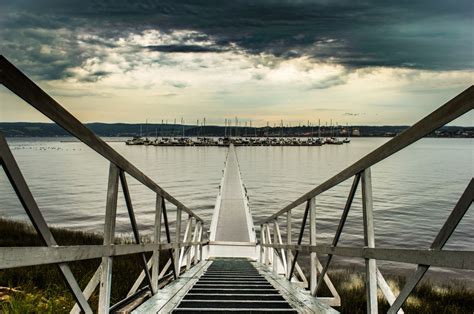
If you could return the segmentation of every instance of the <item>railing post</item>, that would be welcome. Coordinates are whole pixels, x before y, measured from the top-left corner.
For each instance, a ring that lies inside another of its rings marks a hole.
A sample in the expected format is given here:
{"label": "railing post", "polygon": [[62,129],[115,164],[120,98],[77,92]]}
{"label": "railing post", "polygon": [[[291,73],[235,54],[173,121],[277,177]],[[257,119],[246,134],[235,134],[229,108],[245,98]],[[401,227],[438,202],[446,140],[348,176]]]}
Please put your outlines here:
{"label": "railing post", "polygon": [[[155,225],[154,234],[154,244],[159,245],[161,242],[161,231],[162,209],[162,204],[163,198],[157,194],[156,197]],[[152,288],[157,294],[158,290],[159,265],[160,260],[159,258],[161,250],[157,249],[153,251],[152,281]]]}
{"label": "railing post", "polygon": [[196,218],[195,225],[192,240],[195,244],[192,245],[192,250],[191,255],[192,253],[191,263],[192,265],[196,264],[198,252],[198,245],[197,243],[199,239],[199,222]]}
{"label": "railing post", "polygon": [[[105,220],[103,245],[114,245],[115,228],[117,203],[119,172],[119,168],[111,162],[110,166],[108,184]],[[102,269],[100,287],[98,313],[109,313],[111,292],[112,276],[112,257],[103,257],[101,265]]]}
{"label": "railing post", "polygon": [[[310,231],[310,245],[315,247],[316,243],[316,201],[315,196],[309,200],[309,209]],[[311,295],[316,296],[317,276],[317,257],[316,252],[310,252],[310,291]]]}
{"label": "railing post", "polygon": [[[371,171],[369,167],[362,172],[362,200],[363,210],[364,232],[364,242],[366,247],[371,248],[375,247],[373,207],[373,199],[372,190]],[[366,269],[366,284],[367,306],[367,313],[378,313],[377,292],[377,276],[376,259],[365,259]]]}
{"label": "railing post", "polygon": [[[272,244],[271,235],[271,233],[270,228],[268,224],[266,224],[266,234],[267,244],[271,246],[268,247],[268,253],[269,263],[268,265],[272,264],[273,266],[273,252],[274,248]],[[272,254],[270,254],[270,249],[271,251]]]}
{"label": "railing post", "polygon": [[[273,251],[273,258],[272,256],[273,262],[272,267],[273,269],[273,271],[276,275],[278,272],[278,261],[277,250],[274,246]],[[278,242],[277,231],[277,218],[275,218],[273,222],[273,237],[274,235],[273,243],[275,246]]]}
{"label": "railing post", "polygon": [[180,273],[180,264],[179,266],[180,254],[181,234],[181,218],[182,211],[180,206],[177,207],[176,226],[176,231],[175,242],[176,248],[174,252],[174,261],[176,276],[179,277]]}
{"label": "railing post", "polygon": [[263,239],[264,235],[263,225],[260,225],[260,251],[259,260],[263,265],[263,261],[264,247],[264,243]]}
{"label": "railing post", "polygon": [[198,239],[199,243],[198,248],[199,246],[199,251],[198,260],[201,261],[202,261],[202,243],[203,228],[202,221],[199,221],[199,234]]}
{"label": "railing post", "polygon": [[[269,225],[265,224],[263,226],[263,231],[264,235],[263,236],[264,240],[264,244],[269,244],[268,238],[267,235],[268,234],[267,231],[268,226]],[[269,261],[269,247],[264,247],[265,261],[265,265],[268,266],[269,266],[270,262]]]}
{"label": "railing post", "polygon": [[[186,271],[189,270],[191,262],[191,256],[193,245],[189,245],[188,248],[186,256]],[[190,221],[190,227],[187,239],[186,241],[190,243],[192,239],[191,232],[193,229],[193,223],[194,217],[191,216],[189,217]]]}
{"label": "railing post", "polygon": [[[291,245],[292,243],[292,217],[291,208],[287,213],[287,245]],[[287,261],[287,269],[286,276],[289,281],[290,279],[291,264],[292,262],[291,260],[292,252],[290,248],[287,251],[287,257],[286,255]]]}

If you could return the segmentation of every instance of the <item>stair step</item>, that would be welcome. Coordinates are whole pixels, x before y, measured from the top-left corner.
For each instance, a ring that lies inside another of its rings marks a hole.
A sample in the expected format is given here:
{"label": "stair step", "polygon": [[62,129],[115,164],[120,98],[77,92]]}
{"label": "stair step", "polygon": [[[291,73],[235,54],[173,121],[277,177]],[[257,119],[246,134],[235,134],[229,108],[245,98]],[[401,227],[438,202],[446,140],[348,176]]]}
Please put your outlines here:
{"label": "stair step", "polygon": [[243,289],[227,288],[214,289],[212,288],[198,288],[194,287],[188,292],[191,293],[198,293],[219,294],[254,294],[259,293],[270,294],[274,294],[279,295],[279,292],[273,288],[260,289],[250,290],[252,289],[241,290]]}
{"label": "stair step", "polygon": [[196,293],[188,293],[184,298],[184,300],[209,300],[207,299],[214,300],[264,300],[268,301],[271,300],[284,301],[284,298],[278,294],[234,294],[230,293],[226,294]]}
{"label": "stair step", "polygon": [[268,281],[264,280],[233,280],[235,281],[229,280],[206,280],[198,279],[200,280],[196,283],[213,284],[253,284],[268,284]]}
{"label": "stair step", "polygon": [[256,272],[251,272],[247,271],[243,272],[233,272],[215,271],[208,271],[207,273],[206,271],[206,275],[217,275],[238,276],[238,275],[243,276],[260,276],[260,274]]}
{"label": "stair step", "polygon": [[172,313],[227,313],[231,312],[248,313],[256,313],[260,312],[273,313],[297,313],[279,293],[253,266],[249,261],[243,260],[215,260],[183,298]]}
{"label": "stair step", "polygon": [[291,309],[290,305],[285,301],[277,301],[245,300],[233,300],[229,301],[221,300],[182,300],[177,309],[182,308],[219,308],[223,309],[230,308],[237,308],[260,309],[269,309],[280,308]]}
{"label": "stair step", "polygon": [[228,289],[252,290],[258,290],[275,289],[270,285],[205,285],[197,284],[193,287],[198,288],[207,288],[215,290]]}
{"label": "stair step", "polygon": [[223,313],[235,312],[242,313],[275,313],[275,312],[284,314],[289,313],[293,314],[298,312],[296,310],[288,309],[279,309],[275,308],[271,309],[264,309],[242,308],[226,308],[225,310],[221,309],[211,308],[180,308],[174,310],[173,313],[193,313],[200,312],[207,313],[209,312],[218,314]]}
{"label": "stair step", "polygon": [[199,281],[194,285],[207,286],[213,286],[217,287],[228,286],[234,286],[238,287],[245,286],[260,286],[264,285],[266,286],[273,287],[267,281],[263,282],[254,282],[256,281],[250,282],[239,282],[219,281],[220,282],[214,281]]}

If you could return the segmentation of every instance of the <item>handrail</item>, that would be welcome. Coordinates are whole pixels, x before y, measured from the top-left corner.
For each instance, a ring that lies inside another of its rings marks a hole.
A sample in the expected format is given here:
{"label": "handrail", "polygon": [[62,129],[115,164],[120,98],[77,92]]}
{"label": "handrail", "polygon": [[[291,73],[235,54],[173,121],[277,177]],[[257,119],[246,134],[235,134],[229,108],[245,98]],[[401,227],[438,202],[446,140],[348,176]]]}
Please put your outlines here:
{"label": "handrail", "polygon": [[[138,294],[147,293],[154,295],[159,289],[158,283],[170,268],[174,278],[179,277],[183,266],[189,268],[202,260],[202,246],[207,245],[209,241],[203,241],[203,220],[187,207],[173,197],[85,126],[0,54],[0,83],[106,159],[110,162],[106,200],[103,245],[81,246],[59,246],[49,228],[35,200],[2,132],[0,132],[0,165],[3,169],[45,247],[26,248],[16,247],[0,248],[0,269],[47,264],[57,264],[68,287],[76,301],[71,313],[89,313],[93,312],[88,301],[95,289],[99,288],[99,296],[98,313],[113,311],[134,299]],[[127,173],[156,193],[154,234],[152,243],[142,244],[125,173]],[[118,255],[141,254],[142,270],[125,299],[111,306],[112,276],[112,258]],[[135,242],[135,244],[114,245],[119,181],[122,188]],[[83,291],[67,263],[93,258],[102,258],[101,263]],[[176,205],[176,224],[174,241],[171,240],[166,205],[166,201]],[[170,256],[165,266],[161,269],[159,253],[166,249]],[[163,244],[161,237],[162,225],[165,229],[167,243]],[[147,282],[146,290],[138,289],[145,278]],[[181,224],[182,219],[187,225],[182,238]],[[145,252],[153,252],[151,258],[147,260]],[[187,219],[182,217],[183,212],[187,213]]]}
{"label": "handrail", "polygon": [[474,85],[471,86],[436,110],[403,132],[340,172],[289,204],[279,211],[263,221],[262,224],[271,222],[276,218],[316,196],[328,190],[351,177],[383,160],[399,151],[467,112],[474,108]]}
{"label": "handrail", "polygon": [[204,221],[190,209],[183,204],[168,193],[156,183],[137,168],[89,129],[32,81],[17,68],[7,60],[4,56],[0,55],[0,83],[60,126],[72,135],[121,169],[126,172],[144,185],[176,206],[181,208],[199,221]]}
{"label": "handrail", "polygon": [[[287,280],[292,280],[295,267],[301,284],[309,288],[311,295],[316,296],[324,281],[332,294],[330,298],[317,298],[331,307],[340,305],[340,297],[327,273],[333,255],[365,259],[367,313],[378,313],[378,287],[390,306],[388,313],[403,313],[402,306],[410,294],[431,266],[474,270],[474,251],[442,251],[444,246],[455,230],[474,200],[474,182],[472,178],[428,249],[423,250],[392,248],[376,248],[371,171],[372,166],[397,152],[474,108],[474,86],[471,86],[460,94],[400,134],[337,174],[291,203],[262,222],[260,236],[260,261],[266,265],[272,265],[274,273],[280,268],[284,269]],[[331,245],[317,245],[316,215],[316,200],[318,195],[352,177],[355,177]],[[360,180],[361,185],[364,241],[363,246],[337,247],[338,241],[343,229]],[[377,259],[406,263],[418,264],[416,270],[410,277],[397,295],[390,288],[376,263]],[[301,222],[297,244],[292,243],[292,209],[306,202],[306,206]],[[309,280],[296,261],[300,252],[309,253]],[[283,243],[278,219],[286,214],[286,244]],[[307,222],[309,222],[309,244],[301,244]],[[316,254],[326,254],[327,258],[323,267]],[[273,224],[273,242],[270,229]]]}
{"label": "handrail", "polygon": [[193,241],[177,243],[152,243],[130,244],[100,245],[80,245],[60,246],[46,247],[42,246],[26,247],[0,247],[0,269],[5,269],[32,266],[62,263],[72,262],[107,257],[111,257],[151,252],[156,251],[167,251],[171,249],[176,249],[185,248],[198,245],[208,245],[209,241],[206,240],[202,241]]}

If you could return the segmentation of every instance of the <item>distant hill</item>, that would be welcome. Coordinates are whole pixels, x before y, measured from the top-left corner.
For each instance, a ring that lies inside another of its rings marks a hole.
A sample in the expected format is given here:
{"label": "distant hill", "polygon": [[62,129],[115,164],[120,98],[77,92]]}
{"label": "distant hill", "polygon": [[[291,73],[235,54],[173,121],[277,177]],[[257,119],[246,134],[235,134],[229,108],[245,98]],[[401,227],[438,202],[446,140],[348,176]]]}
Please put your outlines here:
{"label": "distant hill", "polygon": [[[175,124],[137,124],[115,123],[89,123],[85,125],[100,137],[119,137],[146,136],[150,137],[161,136],[207,136],[264,136],[318,136],[318,127],[299,126],[295,127],[262,127],[258,128],[242,127],[204,126],[181,125]],[[8,122],[0,122],[0,131],[7,137],[65,137],[70,135],[60,127],[53,123]],[[321,136],[325,137],[330,136],[347,137],[349,132],[351,136],[374,137],[390,137],[399,134],[409,126],[352,126],[348,128],[340,127],[331,129],[330,127],[321,127]],[[441,137],[474,137],[474,127],[444,126],[430,136]]]}

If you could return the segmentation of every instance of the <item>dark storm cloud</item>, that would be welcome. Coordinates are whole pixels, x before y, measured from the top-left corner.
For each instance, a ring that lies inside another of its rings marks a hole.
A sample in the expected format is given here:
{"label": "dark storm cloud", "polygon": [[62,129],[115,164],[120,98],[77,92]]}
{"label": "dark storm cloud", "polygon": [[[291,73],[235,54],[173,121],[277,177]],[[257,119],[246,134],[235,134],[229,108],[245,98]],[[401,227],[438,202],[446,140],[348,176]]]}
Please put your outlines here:
{"label": "dark storm cloud", "polygon": [[[52,0],[41,1],[37,0],[0,1],[0,19],[1,53],[18,60],[22,64],[47,64],[38,74],[45,77],[58,78],[68,75],[67,68],[80,65],[88,55],[88,51],[80,51],[71,36],[79,29],[99,36],[88,40],[90,44],[113,47],[115,39],[150,29],[156,29],[166,33],[183,30],[198,32],[179,39],[183,42],[164,44],[160,43],[141,48],[161,52],[217,52],[235,50],[251,55],[265,54],[284,59],[306,56],[317,61],[342,64],[348,68],[355,68],[379,66],[440,70],[450,70],[469,69],[474,67],[473,47],[473,5],[471,0],[463,1],[351,1],[347,0],[291,1],[232,1],[120,0],[72,0],[68,1]],[[62,46],[67,55],[40,53],[41,45]],[[45,34],[30,32],[35,29],[68,30],[73,33]],[[212,38],[212,46],[205,42]]]}
{"label": "dark storm cloud", "polygon": [[154,45],[145,47],[152,51],[164,52],[185,53],[194,53],[215,52],[222,52],[226,50],[228,50],[221,47],[211,46],[189,45]]}

